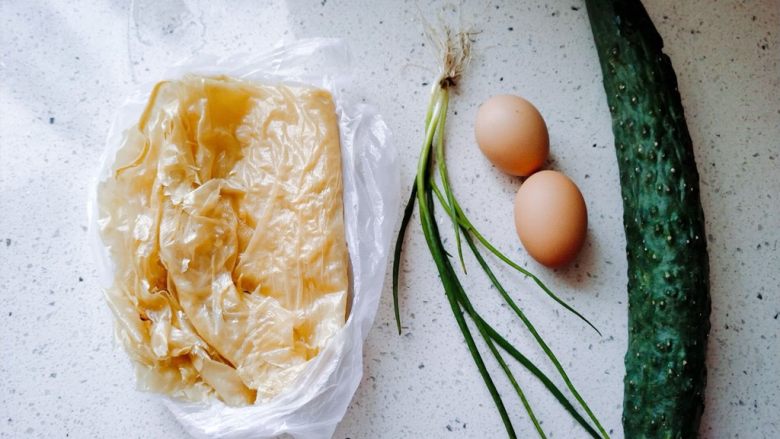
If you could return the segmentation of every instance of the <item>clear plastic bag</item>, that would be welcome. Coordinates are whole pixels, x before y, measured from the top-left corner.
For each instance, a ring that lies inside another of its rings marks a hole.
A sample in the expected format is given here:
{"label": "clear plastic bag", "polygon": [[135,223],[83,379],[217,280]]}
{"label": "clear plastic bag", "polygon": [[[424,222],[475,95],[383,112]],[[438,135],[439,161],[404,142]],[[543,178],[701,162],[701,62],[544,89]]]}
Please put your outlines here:
{"label": "clear plastic bag", "polygon": [[[367,105],[351,103],[340,91],[348,87],[351,57],[345,44],[337,39],[309,39],[278,46],[264,54],[223,58],[200,56],[176,65],[166,72],[165,79],[179,78],[186,74],[222,75],[268,83],[303,84],[330,90],[336,103],[341,146],[345,230],[351,268],[349,316],[345,324],[289,387],[268,402],[242,407],[230,407],[215,398],[206,403],[189,403],[163,396],[164,404],[193,436],[201,438],[271,438],[284,434],[303,439],[329,438],[342,418],[362,376],[362,346],[375,316],[382,288],[391,239],[399,206],[399,170],[395,152],[390,142],[390,132],[375,109]],[[97,184],[109,176],[125,130],[136,123],[149,97],[153,84],[145,84],[121,107],[110,130],[99,176],[93,187],[88,206],[90,234],[103,286],[108,288],[113,280],[113,268],[106,248],[101,240],[97,223]]]}

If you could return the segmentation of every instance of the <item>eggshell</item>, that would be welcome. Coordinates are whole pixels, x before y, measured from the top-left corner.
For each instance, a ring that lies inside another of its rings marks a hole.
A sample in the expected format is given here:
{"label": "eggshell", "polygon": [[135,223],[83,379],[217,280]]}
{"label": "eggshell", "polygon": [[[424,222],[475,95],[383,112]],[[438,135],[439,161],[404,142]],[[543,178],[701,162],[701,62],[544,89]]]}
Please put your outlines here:
{"label": "eggshell", "polygon": [[540,168],[548,157],[549,149],[549,137],[545,122],[538,110],[528,101],[518,96],[510,95],[496,95],[487,100],[479,108],[475,124],[475,133],[477,142],[482,152],[497,168],[506,173],[517,176],[527,176]]}
{"label": "eggshell", "polygon": [[559,267],[571,261],[582,247],[587,229],[587,208],[581,192],[573,181],[560,172],[546,170],[535,173],[523,183],[516,194],[514,210],[515,222],[518,235],[527,252],[540,263],[549,267]]}

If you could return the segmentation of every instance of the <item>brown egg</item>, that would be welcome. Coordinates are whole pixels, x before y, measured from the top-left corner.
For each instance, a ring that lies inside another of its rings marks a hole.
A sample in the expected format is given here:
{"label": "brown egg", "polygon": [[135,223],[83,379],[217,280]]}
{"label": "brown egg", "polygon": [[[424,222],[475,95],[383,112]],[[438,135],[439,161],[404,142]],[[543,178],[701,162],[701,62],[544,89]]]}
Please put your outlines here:
{"label": "brown egg", "polygon": [[517,176],[525,176],[529,175],[541,167],[547,158],[549,150],[549,139],[546,125],[539,111],[528,101],[520,97],[511,95],[495,95],[482,104],[478,110],[475,126],[476,140],[482,152],[497,168],[506,173]]}
{"label": "brown egg", "polygon": [[587,229],[587,211],[585,202],[579,189],[569,178],[560,172],[546,170],[535,173],[522,184],[516,195],[514,208],[515,224],[518,235],[527,252],[540,263],[549,267],[559,267],[571,261],[582,247]]}

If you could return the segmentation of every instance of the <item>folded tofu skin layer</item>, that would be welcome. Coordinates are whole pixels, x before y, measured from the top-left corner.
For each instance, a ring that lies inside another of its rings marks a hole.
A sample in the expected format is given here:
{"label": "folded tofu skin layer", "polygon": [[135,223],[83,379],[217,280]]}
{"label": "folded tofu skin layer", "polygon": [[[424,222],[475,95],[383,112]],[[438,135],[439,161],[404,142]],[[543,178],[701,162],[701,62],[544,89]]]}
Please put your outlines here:
{"label": "folded tofu skin layer", "polygon": [[348,294],[348,256],[344,230],[341,163],[338,123],[333,98],[327,91],[303,86],[266,85],[225,77],[186,76],[182,79],[157,83],[137,124],[126,131],[109,176],[98,185],[98,222],[100,234],[114,264],[114,283],[105,293],[116,320],[116,332],[136,366],[139,388],[190,401],[206,401],[215,396],[232,407],[267,401],[288,387],[344,324]]}

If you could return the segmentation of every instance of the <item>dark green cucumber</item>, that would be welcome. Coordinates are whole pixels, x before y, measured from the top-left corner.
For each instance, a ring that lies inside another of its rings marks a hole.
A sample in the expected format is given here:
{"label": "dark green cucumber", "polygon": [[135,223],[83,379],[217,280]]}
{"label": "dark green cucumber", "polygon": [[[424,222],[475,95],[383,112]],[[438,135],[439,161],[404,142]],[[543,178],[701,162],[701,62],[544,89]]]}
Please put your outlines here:
{"label": "dark green cucumber", "polygon": [[705,358],[707,337],[710,325],[709,273],[703,214],[699,197],[699,179],[676,79],[670,60],[662,51],[663,42],[639,0],[585,0],[601,65],[608,104],[612,118],[623,200],[628,262],[628,347],[625,363],[623,426],[626,438],[695,438],[703,411],[706,376]]}

